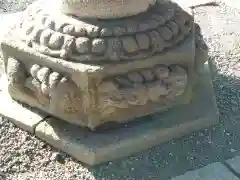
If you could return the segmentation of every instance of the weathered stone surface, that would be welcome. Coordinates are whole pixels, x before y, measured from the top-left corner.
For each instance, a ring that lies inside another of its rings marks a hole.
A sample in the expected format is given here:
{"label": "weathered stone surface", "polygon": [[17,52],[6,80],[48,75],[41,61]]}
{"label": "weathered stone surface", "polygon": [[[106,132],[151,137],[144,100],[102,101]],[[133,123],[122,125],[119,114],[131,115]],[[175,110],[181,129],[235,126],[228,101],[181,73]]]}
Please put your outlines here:
{"label": "weathered stone surface", "polygon": [[127,156],[132,153],[147,149],[151,147],[174,138],[178,138],[191,132],[202,129],[217,123],[218,119],[218,113],[216,105],[214,93],[209,72],[205,70],[205,74],[200,79],[194,89],[194,94],[190,104],[178,106],[164,113],[154,115],[140,118],[125,126],[115,130],[99,133],[90,132],[65,122],[62,122],[54,118],[50,118],[38,125],[36,129],[36,135],[43,140],[71,155],[80,161],[92,165],[112,160],[123,156]]}
{"label": "weathered stone surface", "polygon": [[[192,24],[187,22],[193,22],[193,18],[190,14],[186,13],[175,3],[168,3],[160,1],[140,15],[130,17],[116,20],[101,20],[95,21],[79,20],[77,21],[71,17],[60,13],[56,10],[50,10],[46,8],[47,6],[51,7],[53,2],[45,0],[41,0],[45,6],[40,6],[37,2],[35,6],[30,6],[26,12],[26,16],[31,16],[31,18],[26,18],[20,28],[16,30],[18,40],[19,38],[19,31],[22,31],[21,39],[30,47],[37,51],[53,57],[61,57],[68,61],[73,61],[89,63],[97,61],[110,62],[115,60],[124,61],[136,60],[150,57],[156,54],[161,54],[175,47],[191,36],[193,32]],[[117,41],[118,43],[115,48],[111,43]],[[129,28],[129,25],[133,25],[136,24],[136,28]],[[62,51],[65,51],[65,56],[62,55]],[[154,0],[146,0],[147,3]],[[117,49],[120,53],[115,54]],[[104,3],[103,1],[97,3],[97,4]],[[111,1],[108,5],[116,1]],[[176,19],[181,19],[181,21],[176,21]]]}
{"label": "weathered stone surface", "polygon": [[113,122],[121,124],[152,113],[163,111],[177,104],[184,104],[190,101],[193,86],[207,58],[207,48],[202,38],[200,30],[194,22],[192,15],[182,10],[175,2],[158,1],[145,12],[125,18],[107,20],[75,18],[61,13],[57,6],[54,10],[47,9],[53,1],[44,2],[42,6],[38,3],[29,7],[25,12],[21,22],[11,31],[11,35],[1,45],[4,55],[4,62],[9,82],[8,89],[10,94],[13,98],[71,123],[95,130],[100,126]]}
{"label": "weathered stone surface", "polygon": [[236,176],[230,171],[222,164],[218,162],[217,162],[199,169],[192,171],[190,171],[183,175],[174,178],[171,180],[238,180],[240,179]]}
{"label": "weathered stone surface", "polygon": [[121,0],[123,1],[114,0],[108,1],[110,0],[100,0],[102,1],[90,0],[87,1],[83,0],[62,0],[60,1],[61,5],[61,9],[64,13],[69,14],[73,14],[79,17],[90,18],[108,19],[119,18],[136,15],[137,14],[143,12],[145,12],[149,7],[150,6],[155,4],[156,0]]}
{"label": "weathered stone surface", "polygon": [[29,132],[33,133],[36,125],[40,122],[46,117],[47,117],[46,114],[42,113],[35,109],[24,106],[23,105],[16,102],[11,98],[7,91],[7,80],[5,75],[3,75],[0,80],[0,97],[1,101],[0,106],[0,115],[7,118],[13,123],[19,127]]}
{"label": "weathered stone surface", "polygon": [[[17,44],[13,41],[9,41],[1,45],[5,53],[5,59],[9,82],[9,92],[14,98],[30,105],[41,109],[53,115],[70,122],[93,129],[102,124],[109,121],[114,121],[120,123],[131,120],[133,118],[152,113],[161,109],[163,110],[177,103],[187,103],[191,95],[191,91],[194,81],[188,80],[191,79],[191,73],[187,73],[186,68],[195,61],[193,61],[192,46],[193,43],[190,38],[189,41],[185,43],[174,51],[168,52],[161,56],[149,58],[147,61],[133,61],[128,63],[118,64],[88,65],[64,61],[42,55],[33,51],[27,47]],[[144,70],[150,70],[153,76],[153,80],[149,81],[144,77]],[[168,60],[174,58],[171,62],[173,64],[169,64]],[[116,87],[113,89],[108,87],[112,83],[111,87]],[[133,113],[126,113],[130,111]]]}
{"label": "weathered stone surface", "polygon": [[226,161],[226,162],[235,172],[240,173],[240,156],[237,156],[233,158]]}

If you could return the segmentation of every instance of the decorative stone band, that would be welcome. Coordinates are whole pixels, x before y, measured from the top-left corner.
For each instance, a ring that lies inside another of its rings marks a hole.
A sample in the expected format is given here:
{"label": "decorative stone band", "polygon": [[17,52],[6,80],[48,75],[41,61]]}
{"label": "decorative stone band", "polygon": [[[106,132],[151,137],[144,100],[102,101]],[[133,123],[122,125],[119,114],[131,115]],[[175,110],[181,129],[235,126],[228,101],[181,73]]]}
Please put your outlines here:
{"label": "decorative stone band", "polygon": [[75,15],[82,18],[94,18],[105,19],[120,18],[130,16],[132,16],[146,11],[149,7],[150,6],[155,4],[156,0],[120,0],[122,1],[116,0],[110,0],[112,1],[106,0],[58,0],[61,4],[61,9],[63,13]]}
{"label": "decorative stone band", "polygon": [[7,78],[8,76],[9,90],[15,95],[19,96],[18,98],[22,96],[26,98],[35,106],[39,107],[39,105],[42,106],[50,112],[59,112],[69,114],[71,114],[82,111],[82,100],[81,93],[77,91],[78,89],[75,83],[68,77],[47,67],[36,64],[31,65],[30,67],[26,67],[22,62],[12,58],[8,58],[8,63]]}
{"label": "decorative stone band", "polygon": [[[135,108],[133,107],[148,105],[148,103],[156,103],[164,107],[170,104],[179,96],[183,94],[187,86],[187,79],[188,81],[187,73],[184,69],[177,65],[172,65],[168,66],[162,65],[158,65],[149,69],[141,69],[133,71],[123,75],[112,76],[102,80],[102,83],[97,86],[95,91],[97,92],[93,98],[96,98],[98,103],[94,104],[100,112],[101,118],[108,117],[118,109]],[[18,95],[22,93],[28,94],[30,96],[43,106],[50,109],[51,112],[57,112],[55,108],[58,108],[58,112],[63,112],[66,114],[70,114],[78,112],[84,113],[82,109],[83,98],[81,94],[81,91],[71,79],[66,76],[54,71],[47,67],[34,64],[27,68],[19,61],[9,57],[8,62],[8,75],[9,85],[11,85],[11,91],[15,90]],[[27,88],[33,92],[31,93],[26,89]],[[89,92],[93,90],[90,88]]]}
{"label": "decorative stone band", "polygon": [[100,102],[99,104],[101,107],[103,115],[109,114],[111,110],[113,113],[115,108],[128,108],[131,106],[139,106],[145,105],[149,102],[158,103],[171,103],[178,96],[182,95],[186,89],[187,83],[187,73],[184,69],[177,65],[173,65],[167,66],[163,65],[159,65],[150,69],[144,69],[133,72],[131,72],[126,75],[120,75],[104,81],[99,87],[99,92]]}
{"label": "decorative stone band", "polygon": [[51,92],[53,92],[56,88],[59,82],[60,83],[65,83],[70,80],[69,79],[69,78],[65,76],[62,76],[60,73],[52,71],[50,68],[38,65],[39,64],[34,64],[30,69],[30,74],[31,76],[27,78],[25,83],[26,87],[27,87],[35,91],[41,91],[42,94],[46,96],[50,96]]}
{"label": "decorative stone band", "polygon": [[81,23],[72,24],[64,21],[51,20],[51,15],[42,15],[42,19],[40,21],[34,20],[32,25],[29,26],[25,29],[27,44],[31,47],[44,54],[55,57],[66,59],[70,61],[87,62],[101,61],[106,62],[120,60],[135,60],[149,57],[157,53],[161,53],[175,46],[185,40],[191,33],[192,17],[182,10],[175,4],[169,2],[164,4],[159,5],[158,3],[147,12],[136,16],[125,19],[102,21],[95,22],[95,24],[90,22],[76,21]]}

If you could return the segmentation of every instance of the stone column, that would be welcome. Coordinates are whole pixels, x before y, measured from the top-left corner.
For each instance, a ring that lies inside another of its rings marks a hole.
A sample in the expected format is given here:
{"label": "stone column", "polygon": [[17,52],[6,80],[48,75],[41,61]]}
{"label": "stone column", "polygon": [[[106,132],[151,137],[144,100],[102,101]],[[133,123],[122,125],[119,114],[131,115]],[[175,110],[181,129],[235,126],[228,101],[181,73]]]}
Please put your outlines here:
{"label": "stone column", "polygon": [[136,15],[142,12],[145,12],[148,8],[156,3],[156,0],[60,0],[61,6],[61,10],[63,13],[75,15],[82,18],[92,18],[107,19],[122,18],[124,17]]}

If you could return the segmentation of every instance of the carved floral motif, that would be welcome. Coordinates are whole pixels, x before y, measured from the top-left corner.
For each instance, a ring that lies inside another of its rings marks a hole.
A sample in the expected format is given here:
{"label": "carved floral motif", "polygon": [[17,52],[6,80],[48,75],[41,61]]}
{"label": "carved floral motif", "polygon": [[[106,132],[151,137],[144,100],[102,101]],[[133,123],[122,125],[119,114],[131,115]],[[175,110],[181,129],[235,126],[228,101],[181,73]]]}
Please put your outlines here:
{"label": "carved floral motif", "polygon": [[132,106],[142,106],[147,104],[148,102],[161,103],[165,104],[165,101],[169,103],[177,97],[183,94],[187,85],[187,73],[184,69],[177,65],[173,65],[167,66],[163,65],[159,65],[150,69],[143,69],[123,75],[113,77],[109,80],[104,81],[99,87],[99,94],[100,102],[99,104],[101,108],[104,115],[115,111],[116,108],[128,108]]}

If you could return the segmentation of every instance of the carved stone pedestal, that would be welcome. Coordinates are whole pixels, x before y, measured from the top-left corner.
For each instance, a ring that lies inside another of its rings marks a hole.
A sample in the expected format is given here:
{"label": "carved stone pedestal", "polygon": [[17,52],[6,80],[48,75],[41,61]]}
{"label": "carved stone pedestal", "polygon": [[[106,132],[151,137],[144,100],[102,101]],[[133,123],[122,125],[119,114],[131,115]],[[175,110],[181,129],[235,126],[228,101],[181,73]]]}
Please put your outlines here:
{"label": "carved stone pedestal", "polygon": [[[157,144],[213,124],[217,122],[217,113],[213,91],[208,73],[204,72],[204,64],[208,58],[208,49],[202,38],[200,27],[194,23],[193,17],[173,2],[161,0],[122,0],[103,1],[91,0],[87,1],[79,0],[41,0],[28,8],[24,13],[21,21],[13,27],[0,46],[3,52],[7,82],[6,86],[12,99],[38,109],[45,118],[34,121],[29,121],[9,113],[8,106],[1,107],[1,113],[23,128],[35,133],[42,139],[82,161],[91,165],[127,155],[153,146]],[[31,112],[19,106],[19,111],[30,113],[31,118]],[[17,105],[10,100],[5,100],[11,105]],[[109,130],[102,134],[98,134],[104,130]]]}
{"label": "carved stone pedestal", "polygon": [[[57,0],[49,1],[45,0],[30,6],[25,12],[21,22],[12,29],[9,36],[1,45],[4,56],[5,67],[8,79],[8,89],[12,98],[42,110],[47,113],[74,124],[94,130],[105,128],[111,128],[117,124],[121,124],[152,113],[166,110],[177,104],[183,104],[188,103],[191,97],[192,89],[207,58],[207,47],[202,38],[199,26],[194,23],[192,16],[183,10],[175,3],[158,0],[139,1],[139,7],[130,14],[129,5],[136,0],[121,3],[122,12],[114,13],[118,1],[111,1],[113,9],[104,11],[103,4],[94,1],[66,0]],[[93,8],[97,8],[98,12],[93,11]]]}
{"label": "carved stone pedestal", "polygon": [[95,165],[133,154],[145,150],[174,138],[179,138],[189,133],[203,129],[215,124],[218,122],[218,115],[213,88],[211,81],[211,76],[209,72],[208,66],[207,64],[201,77],[194,88],[192,98],[189,104],[176,106],[168,111],[163,113],[156,113],[152,115],[136,119],[120,128],[101,133],[92,132],[81,128],[73,124],[65,122],[54,117],[50,117],[35,110],[27,108],[18,103],[12,101],[10,97],[5,95],[8,93],[3,89],[3,87],[7,88],[7,83],[1,82],[1,86],[0,97],[2,102],[0,105],[0,114],[6,117],[18,126],[28,131],[33,133],[41,139],[72,156],[78,160],[89,165]]}

